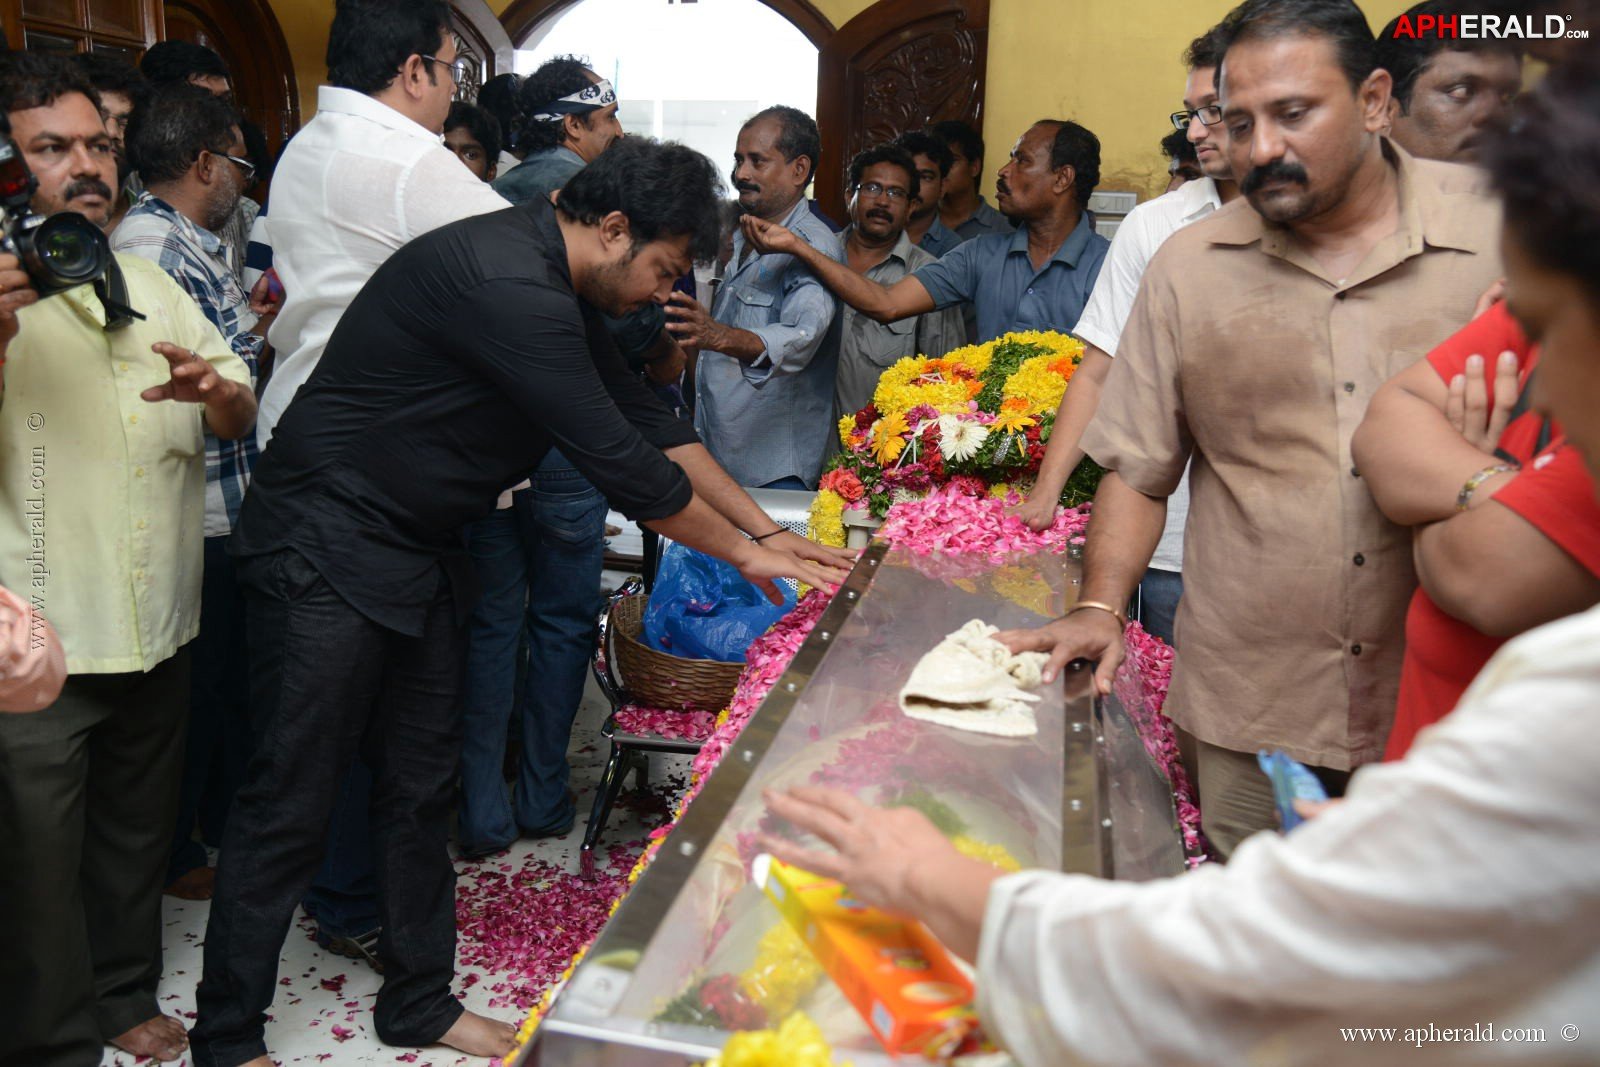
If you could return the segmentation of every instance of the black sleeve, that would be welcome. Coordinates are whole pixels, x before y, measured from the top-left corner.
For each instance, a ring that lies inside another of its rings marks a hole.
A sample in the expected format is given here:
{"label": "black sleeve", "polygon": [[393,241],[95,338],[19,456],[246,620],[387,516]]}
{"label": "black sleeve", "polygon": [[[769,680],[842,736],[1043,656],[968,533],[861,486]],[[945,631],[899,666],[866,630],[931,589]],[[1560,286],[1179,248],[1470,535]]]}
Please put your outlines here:
{"label": "black sleeve", "polygon": [[624,415],[650,443],[663,450],[701,441],[690,422],[673,413],[655,392],[642,382],[630,368],[605,317],[594,309],[583,306],[583,314],[593,361],[605,388]]}
{"label": "black sleeve", "polygon": [[[635,521],[663,518],[684,509],[693,497],[687,476],[625,415],[598,371],[578,302],[571,294],[526,281],[497,278],[466,291],[451,317],[451,335],[457,339],[456,352],[464,366],[487,377],[541,428],[569,460],[619,510]],[[651,431],[671,440],[663,425],[674,417],[658,402]]]}

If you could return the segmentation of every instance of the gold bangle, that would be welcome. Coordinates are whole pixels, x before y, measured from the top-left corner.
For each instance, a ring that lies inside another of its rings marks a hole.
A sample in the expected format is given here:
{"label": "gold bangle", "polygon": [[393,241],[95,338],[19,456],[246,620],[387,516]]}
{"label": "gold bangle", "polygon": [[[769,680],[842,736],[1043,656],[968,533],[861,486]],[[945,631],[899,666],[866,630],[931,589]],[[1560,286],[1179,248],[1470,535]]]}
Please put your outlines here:
{"label": "gold bangle", "polygon": [[1067,611],[1066,615],[1069,616],[1082,610],[1091,609],[1103,611],[1112,615],[1118,622],[1120,627],[1125,631],[1128,624],[1128,620],[1123,612],[1111,605],[1103,602],[1088,600],[1080,600]]}
{"label": "gold bangle", "polygon": [[1486,467],[1472,475],[1464,484],[1458,494],[1456,502],[1456,512],[1463,512],[1469,509],[1472,497],[1477,489],[1486,481],[1497,474],[1504,473],[1515,473],[1519,468],[1501,464],[1497,464]]}

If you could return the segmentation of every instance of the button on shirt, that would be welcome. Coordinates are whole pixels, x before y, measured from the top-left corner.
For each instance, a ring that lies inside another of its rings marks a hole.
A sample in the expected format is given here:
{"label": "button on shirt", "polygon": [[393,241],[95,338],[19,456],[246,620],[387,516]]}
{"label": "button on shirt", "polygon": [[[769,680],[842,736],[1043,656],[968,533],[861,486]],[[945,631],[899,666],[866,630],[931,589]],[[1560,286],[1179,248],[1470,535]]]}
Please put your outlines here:
{"label": "button on shirt", "polygon": [[1096,233],[1081,214],[1077,226],[1041,269],[1035,270],[1029,257],[1026,225],[1011,234],[989,234],[967,241],[938,261],[914,272],[939,308],[970,300],[976,305],[978,338],[987,341],[1013,331],[1040,330],[1072,331],[1076,324],[1094,286],[1110,242]]}
{"label": "button on shirt", "polygon": [[[250,331],[259,317],[250,310],[248,298],[231,266],[228,244],[153,194],[145,192],[112,234],[111,247],[117,251],[152,261],[189,294],[205,317],[214,325],[249,369],[253,389],[264,339]],[[232,531],[257,453],[253,432],[233,441],[222,441],[208,430],[205,434],[206,462],[205,537],[225,536]]]}
{"label": "button on shirt", "polygon": [[1016,229],[1005,216],[980,196],[977,209],[972,216],[952,228],[964,242],[987,234],[1010,234]]}
{"label": "button on shirt", "polygon": [[[1342,805],[1285,836],[1262,832],[1243,842],[1225,867],[1212,864],[1180,877],[1137,884],[1034,871],[1003,877],[990,889],[978,950],[978,1008],[988,1031],[1021,1063],[1292,1065],[1593,1064],[1600,1061],[1600,1031],[1593,1025],[1600,992],[1600,837],[1600,734],[1594,712],[1600,701],[1600,608],[1521,635],[1494,656],[1449,718],[1425,731],[1405,760],[1361,770]],[[1497,1038],[1471,1044],[1344,1041],[1341,1027],[1477,1027],[1489,1021]],[[1542,1029],[1545,1043],[1500,1038],[1502,1028]]]}
{"label": "button on shirt", "polygon": [[1384,142],[1398,179],[1400,219],[1396,232],[1380,240],[1344,282],[1329,278],[1286,229],[1266,224],[1242,198],[1171,236],[1152,259],[1082,448],[1141,492],[1160,497],[1172,493],[1192,456],[1190,516],[1185,547],[1185,590],[1176,621],[1182,641],[1167,708],[1174,721],[1205,742],[1244,753],[1277,746],[1305,763],[1344,770],[1380,758],[1396,701],[1406,604],[1415,586],[1410,532],[1385,520],[1353,468],[1349,442],[1375,390],[1469,320],[1477,296],[1499,276],[1499,209],[1479,171],[1458,165],[1416,160]]}
{"label": "button on shirt", "polygon": [[144,401],[141,391],[170,381],[170,364],[150,347],[159,340],[195,350],[229,380],[249,389],[250,373],[189,296],[153,263],[119,255],[130,304],[148,318],[107,333],[102,306],[88,285],[51,297],[18,312],[19,332],[9,347],[0,417],[0,582],[34,604],[61,634],[70,674],[149,671],[195,637],[198,629],[205,497],[203,406],[195,403]]}
{"label": "button on shirt", "polygon": [[[1138,292],[1140,281],[1151,258],[1166,239],[1183,227],[1206,216],[1222,207],[1214,179],[1202,177],[1134,208],[1117,229],[1093,292],[1074,331],[1079,338],[1115,358],[1119,342]],[[1188,512],[1189,491],[1187,474],[1167,501],[1167,521],[1150,566],[1175,573],[1182,570],[1183,531]]]}
{"label": "button on shirt", "polygon": [[437,135],[376,100],[353,90],[324,86],[319,89],[317,114],[290,142],[273,174],[270,216],[264,222],[287,298],[269,336],[277,352],[273,373],[263,393],[257,425],[258,445],[265,449],[284,410],[314,368],[345,309],[377,267],[405,243],[448,222],[505,208],[508,203],[464,166]]}
{"label": "button on shirt", "polygon": [[[900,359],[920,354],[937,357],[965,344],[965,329],[958,309],[948,308],[883,324],[842,304],[830,330],[828,343],[839,352],[835,394],[836,416],[858,412],[870,402],[883,371]],[[935,260],[933,255],[913,244],[903,231],[887,258],[867,270],[864,277],[889,287],[910,272]],[[841,236],[848,242],[849,229]]]}
{"label": "button on shirt", "polygon": [[638,521],[666,517],[687,507],[693,493],[686,475],[660,451],[696,441],[695,434],[628,371],[596,311],[575,296],[554,208],[537,201],[435,230],[395,253],[349,306],[321,360],[262,455],[229,550],[241,558],[292,548],[311,562],[339,595],[377,624],[417,637],[441,580],[448,580],[463,622],[476,592],[460,530],[493,510],[498,495],[533,472],[552,444],[625,515]]}
{"label": "button on shirt", "polygon": [[[745,254],[744,235],[736,230],[729,270],[712,306],[712,316],[720,323],[757,334],[767,348],[751,365],[714,351],[702,351],[697,361],[695,426],[715,459],[743,486],[759,486],[793,476],[815,487],[823,461],[837,437],[832,413],[837,351],[823,346],[838,303],[811,272],[787,254]],[[781,224],[831,259],[842,261],[841,241],[811,211],[807,200],[801,199]]]}

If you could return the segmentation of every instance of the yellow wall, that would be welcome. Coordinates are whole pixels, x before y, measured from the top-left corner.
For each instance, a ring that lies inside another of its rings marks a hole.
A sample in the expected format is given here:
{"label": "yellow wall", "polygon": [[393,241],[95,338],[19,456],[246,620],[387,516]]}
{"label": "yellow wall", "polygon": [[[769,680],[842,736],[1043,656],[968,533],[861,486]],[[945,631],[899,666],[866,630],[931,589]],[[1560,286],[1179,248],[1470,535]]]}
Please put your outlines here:
{"label": "yellow wall", "polygon": [[[992,0],[984,136],[989,148],[985,185],[992,189],[994,175],[1017,136],[1035,120],[1046,117],[1075,119],[1102,139],[1102,189],[1138,191],[1142,198],[1159,193],[1166,183],[1165,163],[1157,144],[1170,128],[1165,116],[1179,107],[1185,73],[1179,60],[1186,44],[1232,8],[1233,0]],[[288,40],[301,90],[304,119],[315,111],[315,91],[325,74],[324,57],[332,0],[270,0]],[[837,27],[870,6],[869,0],[812,0],[816,7]],[[1365,0],[1363,6],[1375,31],[1410,4],[1409,0]],[[513,0],[486,0],[497,15]]]}

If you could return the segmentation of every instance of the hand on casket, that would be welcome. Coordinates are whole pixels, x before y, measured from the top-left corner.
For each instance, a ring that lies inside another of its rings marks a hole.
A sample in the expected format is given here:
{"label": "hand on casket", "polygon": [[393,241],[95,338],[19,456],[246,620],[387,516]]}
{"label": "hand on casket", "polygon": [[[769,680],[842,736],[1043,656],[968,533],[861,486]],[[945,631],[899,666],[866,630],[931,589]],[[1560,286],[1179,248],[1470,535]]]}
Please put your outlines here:
{"label": "hand on casket", "polygon": [[1119,619],[1108,611],[1085,610],[1070,614],[1038,628],[1004,631],[995,635],[995,639],[1005,645],[1014,653],[1029,651],[1046,653],[1048,658],[1041,676],[1044,682],[1052,682],[1069,662],[1079,659],[1098,661],[1095,677],[1097,690],[1102,696],[1110,693],[1115,675],[1125,656],[1123,632]]}
{"label": "hand on casket", "polygon": [[861,903],[921,919],[949,949],[969,961],[975,961],[989,886],[1007,872],[962,854],[924,814],[912,808],[874,808],[846,792],[826,787],[797,787],[782,794],[768,790],[763,795],[771,813],[812,834],[834,849],[831,853],[805,849],[790,839],[762,833],[761,847],[784,862],[842,883]]}

